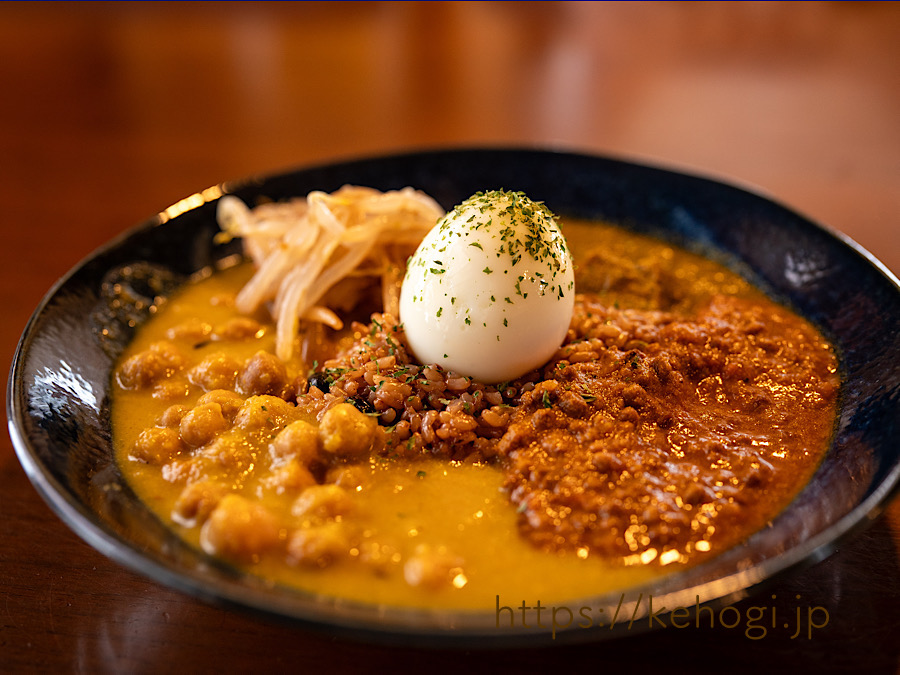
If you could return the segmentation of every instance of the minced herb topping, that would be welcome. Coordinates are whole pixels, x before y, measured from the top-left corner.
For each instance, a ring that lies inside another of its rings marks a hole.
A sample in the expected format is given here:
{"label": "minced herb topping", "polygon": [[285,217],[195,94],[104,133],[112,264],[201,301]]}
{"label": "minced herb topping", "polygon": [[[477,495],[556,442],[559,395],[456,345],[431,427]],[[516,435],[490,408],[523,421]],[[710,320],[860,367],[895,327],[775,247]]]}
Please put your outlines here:
{"label": "minced herb topping", "polygon": [[[541,202],[532,201],[521,191],[492,190],[477,193],[457,206],[438,221],[437,227],[441,237],[430,245],[437,252],[445,252],[452,237],[468,237],[477,232],[483,241],[468,242],[468,246],[484,251],[484,234],[496,242],[496,257],[508,259],[510,267],[517,267],[525,254],[535,262],[547,267],[551,274],[551,280],[547,281],[541,271],[530,271],[525,275],[517,275],[514,294],[526,299],[528,294],[521,289],[521,283],[526,279],[538,283],[541,296],[549,290],[561,299],[573,284],[564,290],[563,285],[553,283],[558,272],[567,270],[570,258],[566,242],[559,232],[553,212]],[[427,275],[446,275],[447,269],[442,260],[427,257],[421,250],[416,258],[418,267],[426,268]],[[486,265],[481,272],[486,275],[494,274],[495,269]],[[510,297],[505,297],[506,302],[512,304]],[[504,268],[503,273],[508,274],[509,270]],[[442,315],[439,309],[435,315]]]}

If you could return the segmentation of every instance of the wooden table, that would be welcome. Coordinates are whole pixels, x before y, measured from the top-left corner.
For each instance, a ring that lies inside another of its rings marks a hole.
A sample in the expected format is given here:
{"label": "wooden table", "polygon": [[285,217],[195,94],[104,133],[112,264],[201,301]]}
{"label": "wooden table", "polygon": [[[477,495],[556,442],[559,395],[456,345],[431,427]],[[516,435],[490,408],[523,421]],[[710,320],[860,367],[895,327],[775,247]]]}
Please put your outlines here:
{"label": "wooden table", "polygon": [[[900,5],[893,3],[603,4],[577,3],[350,3],[0,4],[0,200],[3,364],[6,369],[29,314],[56,278],[104,241],[181,198],[223,180],[340,158],[428,147],[491,145],[541,146],[595,152],[688,169],[749,184],[856,239],[896,272],[900,270]],[[236,671],[313,668],[333,670],[551,668],[565,664],[575,671],[623,669],[790,671],[854,666],[873,672],[896,672],[900,660],[899,505],[827,560],[782,582],[767,596],[743,603],[777,607],[780,616],[793,618],[796,608],[821,607],[828,611],[829,625],[791,640],[788,629],[751,641],[741,628],[666,630],[604,644],[538,651],[445,653],[344,642],[204,604],[125,570],[87,546],[54,516],[31,487],[4,436],[0,444],[0,671],[87,672]]]}

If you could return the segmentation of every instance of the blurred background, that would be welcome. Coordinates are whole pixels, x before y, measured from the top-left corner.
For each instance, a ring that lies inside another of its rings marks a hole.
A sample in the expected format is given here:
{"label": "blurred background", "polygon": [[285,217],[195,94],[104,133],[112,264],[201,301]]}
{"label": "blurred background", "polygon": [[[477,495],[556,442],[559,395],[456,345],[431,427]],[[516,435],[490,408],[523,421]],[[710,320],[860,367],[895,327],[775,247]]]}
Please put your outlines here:
{"label": "blurred background", "polygon": [[893,242],[900,206],[900,6],[896,3],[602,3],[586,2],[14,3],[0,3],[0,227],[16,261],[41,242],[27,288],[35,301],[46,289],[47,246],[57,275],[110,236],[195,191],[224,180],[340,158],[436,146],[517,145],[576,149],[694,170],[757,187],[811,217],[848,233],[899,271],[900,251]]}
{"label": "blurred background", "polygon": [[[0,4],[0,287],[4,317],[0,325],[0,365],[7,373],[15,344],[32,310],[56,279],[100,244],[191,193],[226,180],[347,158],[423,148],[497,145],[553,148],[598,153],[692,171],[753,187],[860,242],[894,271],[900,273],[900,4],[859,2],[639,3],[552,2],[46,3],[4,2]],[[78,635],[72,604],[112,582],[153,604],[161,592],[93,553],[53,517],[28,484],[6,438],[0,446],[0,585],[12,589],[3,601],[7,633],[0,632],[0,657],[15,639],[54,650],[72,648],[60,635]],[[89,574],[66,581],[70,608],[51,603],[41,567],[72,554]],[[26,526],[57,542],[31,551],[11,551],[6,542]],[[58,630],[52,640],[33,636],[47,621],[46,608]],[[34,559],[34,578],[11,560]],[[79,649],[111,649],[112,637],[105,640]],[[181,597],[166,595],[166,615]]]}

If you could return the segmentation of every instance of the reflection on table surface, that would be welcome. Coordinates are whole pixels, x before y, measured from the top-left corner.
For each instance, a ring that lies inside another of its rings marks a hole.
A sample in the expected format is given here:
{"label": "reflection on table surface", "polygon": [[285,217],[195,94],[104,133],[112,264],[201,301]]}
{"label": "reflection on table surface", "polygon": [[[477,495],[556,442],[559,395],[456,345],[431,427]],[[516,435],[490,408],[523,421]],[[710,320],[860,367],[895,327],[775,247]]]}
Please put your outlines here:
{"label": "reflection on table surface", "polygon": [[[900,209],[900,89],[898,81],[900,6],[895,3],[372,3],[3,3],[0,7],[0,198],[5,245],[0,253],[4,317],[0,329],[6,368],[29,315],[55,279],[104,241],[188,194],[227,179],[341,158],[429,147],[503,145],[553,147],[600,153],[700,172],[750,185],[857,240],[896,272],[900,269],[900,246],[895,219]],[[29,483],[6,438],[0,448],[0,670],[153,671],[170,662],[198,670],[307,665],[334,668],[440,667],[452,661],[439,651],[390,649],[349,642],[207,605],[139,577],[112,563],[80,541],[52,514]],[[616,666],[647,663],[678,670],[736,661],[735,670],[792,671],[803,665],[826,670],[844,666],[879,672],[897,671],[899,506],[893,505],[872,527],[827,560],[737,604],[738,625],[665,629],[611,643],[533,652],[455,652],[452,667]],[[772,623],[764,636],[748,629],[746,617],[763,612]]]}

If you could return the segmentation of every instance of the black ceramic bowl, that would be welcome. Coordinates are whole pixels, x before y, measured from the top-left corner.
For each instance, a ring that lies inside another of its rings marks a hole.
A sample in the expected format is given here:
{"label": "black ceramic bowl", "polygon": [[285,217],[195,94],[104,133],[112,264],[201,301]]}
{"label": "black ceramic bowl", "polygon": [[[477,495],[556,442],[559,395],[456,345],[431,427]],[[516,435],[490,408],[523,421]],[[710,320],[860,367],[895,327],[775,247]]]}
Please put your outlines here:
{"label": "black ceramic bowl", "polygon": [[[229,192],[253,203],[259,196],[277,200],[319,190],[332,191],[347,183],[387,190],[409,185],[427,192],[448,208],[486,187],[522,190],[562,215],[597,218],[664,238],[718,258],[818,325],[837,346],[843,375],[839,418],[832,446],[812,480],[772,526],[707,563],[627,592],[585,598],[577,604],[639,620],[647,613],[639,598],[653,596],[655,607],[695,607],[698,601],[714,608],[743,598],[777,575],[828,556],[838,541],[875,517],[890,499],[900,475],[898,432],[900,397],[900,291],[897,279],[855,244],[758,195],[708,179],[598,157],[545,151],[495,149],[438,151],[353,161],[219,186],[188,198],[101,248],[65,276],[45,297],[25,329],[13,362],[8,387],[9,429],[21,463],[42,497],[75,532],[107,556],[160,582],[211,601],[291,620],[298,624],[358,638],[421,644],[478,646],[529,645],[615,637],[632,626],[567,628],[498,629],[495,607],[481,612],[413,610],[362,604],[272,587],[218,563],[174,537],[135,497],[115,465],[110,440],[108,387],[111,367],[154,297],[168,292],[193,273],[237,252],[236,243],[224,246],[214,243],[216,198]],[[110,308],[107,295],[112,281],[127,281],[136,303]]]}

